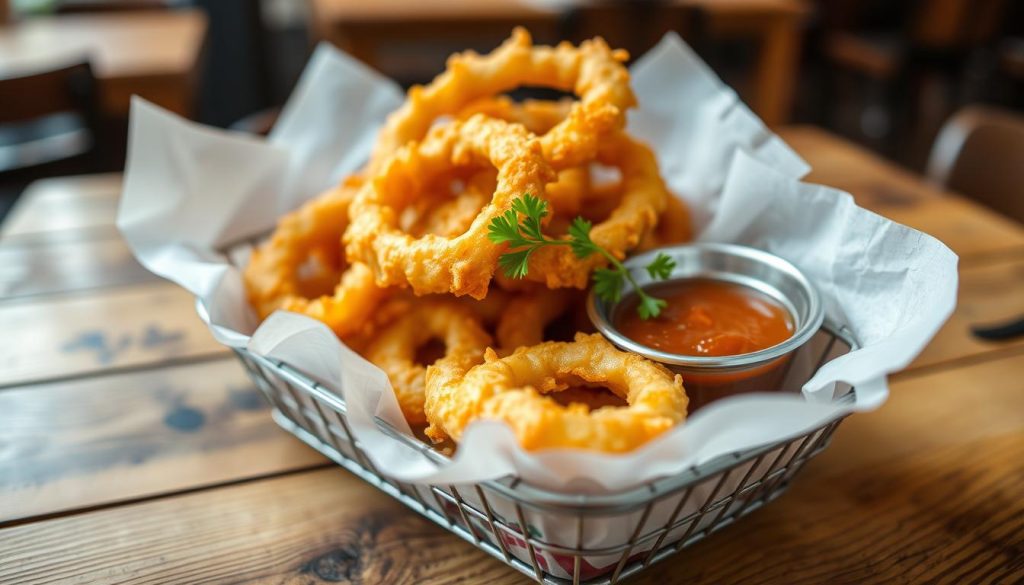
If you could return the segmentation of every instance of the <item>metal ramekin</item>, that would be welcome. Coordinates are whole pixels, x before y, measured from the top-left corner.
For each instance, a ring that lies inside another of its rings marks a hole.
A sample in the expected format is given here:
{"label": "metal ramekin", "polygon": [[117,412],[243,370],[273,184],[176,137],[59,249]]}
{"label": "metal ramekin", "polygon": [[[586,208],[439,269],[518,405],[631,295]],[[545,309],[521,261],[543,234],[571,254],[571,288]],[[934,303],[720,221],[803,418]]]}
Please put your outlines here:
{"label": "metal ramekin", "polygon": [[[767,295],[780,303],[790,314],[794,321],[794,334],[782,343],[754,352],[732,356],[692,356],[670,353],[643,345],[621,334],[615,327],[616,315],[622,304],[605,302],[590,292],[587,305],[589,317],[599,331],[617,346],[663,364],[683,376],[688,391],[714,393],[698,400],[697,406],[723,395],[755,390],[768,391],[778,390],[784,375],[775,375],[791,354],[811,339],[822,325],[824,314],[823,304],[815,287],[795,266],[778,256],[752,248],[733,244],[695,243],[652,250],[629,259],[625,264],[640,287],[683,280],[717,280],[748,286]],[[668,254],[677,264],[667,280],[655,280],[643,269],[660,253]],[[623,300],[629,298],[634,289],[628,284],[622,295]]]}

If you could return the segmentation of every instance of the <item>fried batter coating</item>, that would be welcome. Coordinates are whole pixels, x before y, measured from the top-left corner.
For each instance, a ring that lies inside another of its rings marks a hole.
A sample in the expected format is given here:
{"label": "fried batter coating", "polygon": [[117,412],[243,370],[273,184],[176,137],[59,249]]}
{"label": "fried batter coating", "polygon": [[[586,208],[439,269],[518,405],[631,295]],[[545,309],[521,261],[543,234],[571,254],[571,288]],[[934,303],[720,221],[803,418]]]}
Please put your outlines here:
{"label": "fried batter coating", "polygon": [[[464,372],[440,364],[427,368],[425,413],[430,424],[425,433],[435,441],[449,437],[459,442],[467,425],[474,420],[498,420],[510,425],[525,450],[572,447],[609,452],[626,452],[638,447],[684,420],[688,401],[679,376],[671,374],[667,369],[638,355],[618,350],[599,334],[579,334],[574,342],[548,342],[520,349],[509,356],[500,359],[493,350],[486,351],[485,362]],[[603,407],[590,412],[584,404],[560,405],[544,395],[582,384],[601,384],[628,402],[628,407]]]}
{"label": "fried batter coating", "polygon": [[570,112],[542,137],[542,146],[546,157],[557,170],[579,165],[585,160],[592,158],[602,136],[610,130],[624,128],[626,110],[635,105],[636,100],[629,83],[629,72],[623,64],[629,57],[625,51],[613,50],[600,38],[587,41],[576,47],[564,41],[555,47],[534,46],[528,31],[516,27],[511,37],[491,53],[483,56],[471,51],[456,54],[449,58],[446,70],[426,86],[415,86],[409,90],[406,102],[389,116],[379,136],[369,167],[372,173],[377,172],[391,155],[411,141],[420,141],[439,117],[457,115],[461,110],[481,98],[493,97],[522,85],[545,86],[575,93],[581,99],[570,107]]}
{"label": "fried batter coating", "polygon": [[481,362],[484,350],[491,344],[491,338],[484,330],[471,308],[450,298],[436,298],[418,302],[407,312],[379,332],[365,350],[364,357],[382,369],[387,374],[407,421],[414,425],[426,422],[423,409],[426,365],[417,362],[417,351],[433,339],[443,341],[446,353],[433,364],[445,367],[466,369]]}
{"label": "fried batter coating", "polygon": [[[361,189],[350,209],[351,222],[344,236],[347,256],[354,262],[364,262],[371,268],[379,286],[410,286],[417,295],[449,292],[457,296],[468,295],[480,299],[486,295],[502,249],[488,239],[488,225],[492,219],[510,208],[512,201],[525,193],[544,194],[544,186],[555,176],[542,155],[539,142],[521,126],[479,115],[433,129],[424,141],[402,148],[375,178]],[[425,182],[432,176],[459,165],[492,166],[497,169],[497,186],[492,198],[478,213],[465,233],[451,238],[428,233],[418,238],[401,230],[398,220],[401,210],[417,199]]]}
{"label": "fried batter coating", "polygon": [[[655,156],[648,147],[621,132],[602,143],[598,157],[599,162],[616,167],[621,171],[621,200],[606,219],[593,226],[589,236],[594,242],[619,259],[624,258],[627,252],[638,247],[642,237],[654,228],[671,195],[660,175]],[[543,282],[549,288],[575,287],[585,288],[594,269],[608,265],[607,259],[596,254],[583,259],[577,258],[568,246],[549,246],[538,250],[531,257],[527,279]]]}

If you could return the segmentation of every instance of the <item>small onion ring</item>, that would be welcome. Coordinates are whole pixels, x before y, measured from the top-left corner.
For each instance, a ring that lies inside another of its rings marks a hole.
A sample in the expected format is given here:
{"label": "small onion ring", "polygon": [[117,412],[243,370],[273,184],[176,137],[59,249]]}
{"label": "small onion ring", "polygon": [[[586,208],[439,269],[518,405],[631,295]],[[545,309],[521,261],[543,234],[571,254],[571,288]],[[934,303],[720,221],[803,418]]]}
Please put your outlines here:
{"label": "small onion ring", "polygon": [[[411,286],[416,295],[450,292],[458,296],[468,295],[481,300],[486,295],[502,249],[488,239],[488,226],[491,220],[510,208],[513,201],[527,192],[544,197],[545,186],[555,175],[544,159],[537,139],[521,126],[476,114],[467,120],[436,127],[422,143],[415,143],[402,148],[374,179],[361,189],[350,209],[351,222],[344,236],[348,259],[368,263],[379,286]],[[497,188],[488,204],[479,212],[466,232],[453,238],[429,234],[417,238],[400,230],[397,219],[400,210],[416,197],[422,184],[435,174],[453,166],[466,164],[491,165],[498,169]]]}
{"label": "small onion ring", "polygon": [[[600,334],[577,334],[575,342],[548,342],[518,350],[509,356],[500,359],[492,349],[486,352],[484,362],[459,375],[453,368],[427,367],[425,412],[430,425],[425,432],[432,440],[440,441],[449,437],[459,442],[467,425],[474,420],[500,420],[510,426],[523,447],[528,450],[571,447],[609,452],[626,452],[634,449],[685,420],[688,401],[680,376],[671,374],[667,369],[638,355],[616,349]],[[605,407],[589,412],[585,405],[579,404],[564,407],[542,394],[561,391],[578,382],[602,385],[627,401],[627,407]]]}
{"label": "small onion ring", "polygon": [[510,38],[488,55],[482,56],[471,51],[456,54],[449,58],[446,70],[426,86],[414,86],[409,90],[406,102],[389,116],[379,135],[369,166],[372,175],[384,166],[390,155],[410,142],[421,140],[439,117],[457,115],[461,109],[478,99],[497,95],[523,85],[538,85],[573,92],[580,98],[567,116],[542,137],[542,145],[546,158],[559,170],[580,164],[593,156],[602,136],[609,130],[624,127],[626,110],[635,105],[636,99],[629,84],[629,74],[623,63],[628,60],[628,52],[610,49],[600,37],[587,41],[576,47],[564,41],[555,47],[534,46],[528,31],[518,26]]}
{"label": "small onion ring", "polygon": [[416,362],[416,351],[434,338],[445,343],[445,355],[434,363],[465,369],[481,362],[484,351],[492,341],[470,308],[451,299],[438,298],[419,301],[410,309],[380,331],[370,343],[363,354],[366,359],[381,368],[387,374],[407,422],[414,425],[425,423],[424,406],[424,386],[426,366]]}
{"label": "small onion ring", "polygon": [[[304,313],[325,323],[340,337],[347,337],[359,332],[367,325],[366,315],[371,314],[386,292],[375,284],[369,268],[359,263],[346,265],[342,256],[341,234],[347,224],[350,205],[363,182],[360,178],[353,176],[343,181],[338,187],[312,200],[282,218],[270,240],[255,249],[242,274],[250,302],[261,320],[277,309]],[[312,277],[303,274],[303,268],[316,272]],[[323,294],[333,289],[333,297]]]}

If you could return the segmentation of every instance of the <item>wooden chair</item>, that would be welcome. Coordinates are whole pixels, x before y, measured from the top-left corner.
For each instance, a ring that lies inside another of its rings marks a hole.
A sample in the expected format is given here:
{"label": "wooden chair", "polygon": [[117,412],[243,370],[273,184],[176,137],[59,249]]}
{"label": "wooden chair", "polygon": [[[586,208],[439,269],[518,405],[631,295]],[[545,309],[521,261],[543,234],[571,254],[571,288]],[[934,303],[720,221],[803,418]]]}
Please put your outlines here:
{"label": "wooden chair", "polygon": [[935,141],[928,163],[927,174],[930,180],[945,188],[965,195],[1005,215],[1024,223],[1024,116],[1010,111],[981,106],[970,106],[961,110],[946,122]]}
{"label": "wooden chair", "polygon": [[0,146],[0,209],[9,205],[24,186],[33,180],[47,176],[92,172],[101,159],[98,128],[99,124],[95,95],[96,84],[88,61],[47,71],[0,79]]}

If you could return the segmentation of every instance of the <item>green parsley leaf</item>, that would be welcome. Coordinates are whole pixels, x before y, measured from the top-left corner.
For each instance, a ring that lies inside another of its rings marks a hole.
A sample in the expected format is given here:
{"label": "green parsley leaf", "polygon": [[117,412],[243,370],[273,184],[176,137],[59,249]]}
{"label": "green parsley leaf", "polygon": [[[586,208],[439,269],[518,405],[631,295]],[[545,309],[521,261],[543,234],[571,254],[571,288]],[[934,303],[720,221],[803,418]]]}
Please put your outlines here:
{"label": "green parsley leaf", "polygon": [[662,299],[656,298],[646,294],[640,294],[640,302],[638,306],[638,311],[641,318],[645,320],[656,317],[660,314],[661,311],[668,303]]}
{"label": "green parsley leaf", "polygon": [[663,253],[659,253],[654,260],[650,264],[646,266],[646,270],[651,278],[664,280],[670,277],[672,271],[676,266],[676,262],[670,257]]}
{"label": "green parsley leaf", "polygon": [[507,278],[518,279],[525,277],[529,269],[529,258],[534,248],[526,248],[519,250],[513,251],[506,253],[499,257],[499,264]]}
{"label": "green parsley leaf", "polygon": [[[621,299],[623,286],[627,283],[631,284],[639,298],[638,312],[642,318],[647,319],[657,316],[667,303],[663,300],[652,297],[641,288],[628,270],[616,256],[594,242],[590,236],[593,223],[581,217],[574,218],[568,230],[568,239],[551,239],[543,234],[542,222],[549,212],[547,201],[528,193],[513,201],[509,209],[499,216],[492,219],[488,227],[488,239],[497,244],[507,244],[509,250],[499,257],[499,265],[507,277],[515,279],[522,278],[528,274],[530,257],[534,251],[546,246],[569,246],[575,256],[582,259],[597,253],[604,257],[610,266],[595,269],[592,276],[595,294],[607,302],[617,302]],[[645,268],[653,279],[668,279],[676,263],[665,254],[660,254]]]}
{"label": "green parsley leaf", "polygon": [[608,302],[618,302],[621,298],[621,292],[625,278],[624,274],[620,270],[605,268],[598,268],[594,270],[592,277],[594,284],[594,290],[598,297]]}
{"label": "green parsley leaf", "polygon": [[590,238],[589,234],[593,223],[581,217],[576,217],[571,223],[568,229],[569,240],[571,249],[578,259],[586,258],[597,251],[597,246]]}
{"label": "green parsley leaf", "polygon": [[498,244],[515,241],[520,239],[518,223],[518,217],[515,211],[510,209],[501,215],[492,219],[488,227],[488,238],[493,242]]}

